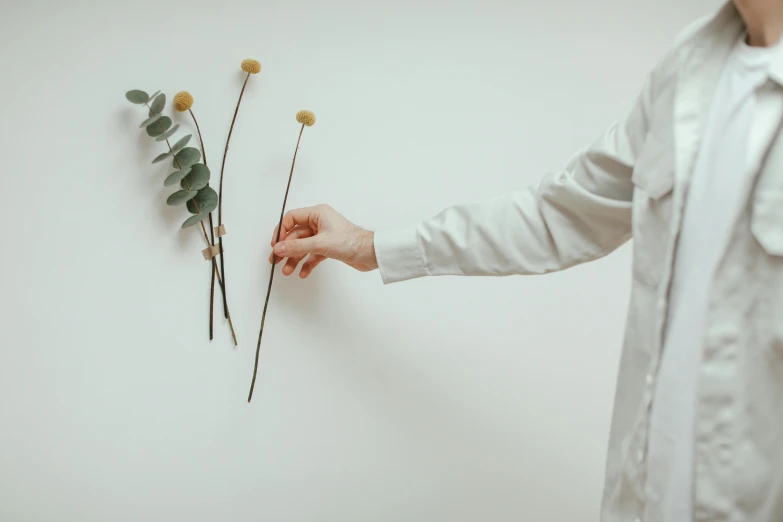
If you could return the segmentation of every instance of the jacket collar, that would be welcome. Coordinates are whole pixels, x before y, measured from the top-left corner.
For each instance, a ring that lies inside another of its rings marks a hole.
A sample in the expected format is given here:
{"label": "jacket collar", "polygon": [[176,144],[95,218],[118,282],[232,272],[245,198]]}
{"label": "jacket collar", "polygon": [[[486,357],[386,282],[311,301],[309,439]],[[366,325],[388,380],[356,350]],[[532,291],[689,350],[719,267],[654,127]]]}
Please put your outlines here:
{"label": "jacket collar", "polygon": [[[676,154],[675,167],[675,180],[678,186],[687,181],[693,168],[715,89],[730,53],[745,30],[743,21],[733,2],[729,1],[717,14],[699,23],[694,31],[690,31],[679,51],[680,66],[677,73],[674,112],[675,127],[674,136]],[[679,191],[680,197],[685,191]]]}
{"label": "jacket collar", "polygon": [[[705,45],[712,45],[707,41],[725,37],[735,37],[738,31],[745,31],[745,25],[743,20],[733,1],[729,0],[723,7],[702,29],[701,33],[706,38]],[[770,79],[783,86],[783,39],[778,46],[769,70]]]}

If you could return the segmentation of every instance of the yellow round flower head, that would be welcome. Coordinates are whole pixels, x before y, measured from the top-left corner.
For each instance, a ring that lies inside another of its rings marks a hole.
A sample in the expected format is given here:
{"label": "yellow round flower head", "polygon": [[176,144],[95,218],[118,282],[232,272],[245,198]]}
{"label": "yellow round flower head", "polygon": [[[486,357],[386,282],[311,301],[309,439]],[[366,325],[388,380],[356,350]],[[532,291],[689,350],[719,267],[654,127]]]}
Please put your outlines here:
{"label": "yellow round flower head", "polygon": [[261,64],[256,60],[250,59],[246,59],[241,62],[241,66],[242,70],[248,73],[255,74],[259,73],[261,70]]}
{"label": "yellow round flower head", "polygon": [[189,92],[185,91],[180,91],[174,96],[173,103],[173,107],[178,111],[183,112],[188,110],[192,107],[194,100],[193,96]]}
{"label": "yellow round flower head", "polygon": [[316,122],[316,118],[313,112],[306,110],[300,110],[296,115],[296,121],[307,126],[312,126]]}

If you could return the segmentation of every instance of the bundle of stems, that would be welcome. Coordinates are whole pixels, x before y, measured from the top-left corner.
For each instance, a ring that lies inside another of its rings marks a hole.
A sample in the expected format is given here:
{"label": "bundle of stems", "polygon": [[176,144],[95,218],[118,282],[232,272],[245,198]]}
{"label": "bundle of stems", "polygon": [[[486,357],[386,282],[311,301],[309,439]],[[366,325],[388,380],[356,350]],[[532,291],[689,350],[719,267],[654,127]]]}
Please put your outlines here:
{"label": "bundle of stems", "polygon": [[[228,305],[223,242],[225,227],[222,219],[223,201],[223,183],[228,149],[239,109],[250,75],[259,73],[262,65],[252,58],[241,61],[241,68],[246,74],[229,130],[223,156],[218,193],[210,185],[210,173],[207,162],[205,145],[200,126],[192,109],[194,98],[188,91],[180,91],[174,96],[173,107],[180,112],[188,112],[194,123],[199,139],[200,149],[185,148],[192,135],[187,135],[171,147],[168,140],[178,129],[179,125],[172,126],[172,120],[162,114],[165,103],[165,95],[157,93],[151,96],[140,90],[129,91],[126,96],[131,103],[142,104],[149,108],[149,118],[142,123],[150,136],[169,144],[169,152],[157,156],[153,164],[173,156],[177,170],[169,175],[164,182],[165,187],[179,182],[182,189],[168,197],[168,205],[179,205],[185,203],[192,216],[182,224],[183,229],[200,223],[207,246],[203,256],[210,261],[209,340],[214,339],[214,304],[215,284],[217,280],[221,291],[224,315],[230,325],[235,345],[237,344]],[[212,213],[216,208],[218,212],[216,227]],[[208,219],[210,231],[207,235],[204,219]],[[198,162],[203,158],[203,163]]]}
{"label": "bundle of stems", "polygon": [[[171,194],[167,199],[167,204],[172,206],[185,205],[192,215],[181,225],[183,229],[199,224],[208,247],[205,252],[212,253],[211,244],[203,221],[217,206],[218,199],[217,194],[209,185],[210,172],[206,164],[199,162],[203,152],[193,147],[187,147],[192,135],[185,136],[172,145],[169,140],[179,129],[179,125],[172,125],[172,119],[162,114],[166,99],[165,94],[157,93],[151,96],[140,90],[131,90],[126,93],[126,98],[134,104],[145,106],[148,110],[148,117],[142,122],[141,127],[146,129],[147,134],[158,142],[165,141],[168,151],[157,156],[152,162],[156,164],[171,157],[175,170],[164,179],[165,187],[179,183],[181,189]],[[187,92],[181,92],[175,98],[175,106],[181,111],[183,105],[188,105],[188,111],[194,99]],[[226,314],[234,342],[237,343],[236,336],[227,306]],[[213,263],[212,272],[224,288],[218,267]]]}

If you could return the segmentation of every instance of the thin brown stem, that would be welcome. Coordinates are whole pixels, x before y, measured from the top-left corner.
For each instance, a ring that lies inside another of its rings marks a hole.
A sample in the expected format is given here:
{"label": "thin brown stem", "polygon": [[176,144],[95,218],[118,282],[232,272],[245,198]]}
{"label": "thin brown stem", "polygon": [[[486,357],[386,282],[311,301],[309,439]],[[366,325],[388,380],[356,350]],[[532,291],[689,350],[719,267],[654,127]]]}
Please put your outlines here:
{"label": "thin brown stem", "polygon": [[[213,266],[210,277],[211,281],[210,286],[209,327],[211,341],[213,337],[214,309],[215,277],[215,269],[217,266],[214,256],[211,261]],[[214,225],[212,215],[212,213],[209,214],[210,234],[210,244],[214,246]],[[221,286],[221,290],[223,290],[222,285]]]}
{"label": "thin brown stem", "polygon": [[[224,173],[227,155],[232,134],[245,89],[251,73],[248,73],[243,84],[232,120],[227,139],[222,161],[219,185],[218,218],[218,226],[222,226],[222,201]],[[220,258],[221,270],[223,274],[223,290],[224,312],[228,317],[227,295],[226,297],[225,275],[226,273],[225,269],[223,249],[223,240],[221,235],[218,239],[220,247]]]}
{"label": "thin brown stem", "polygon": [[[265,302],[262,314],[260,329],[255,357],[254,371],[248,398],[248,402],[251,402],[257,375],[259,356],[266,315],[269,303],[273,281],[277,260],[277,256],[273,253],[272,265]],[[302,135],[305,125],[303,124],[300,130],[290,172],[287,186],[279,220],[275,245],[280,241],[282,229],[282,223],[289,194],[298,150]]]}
{"label": "thin brown stem", "polygon": [[[238,346],[238,343],[230,313],[227,309],[227,318],[235,346]],[[218,269],[217,264],[213,264],[214,271],[220,285],[223,286],[223,281],[222,281],[220,273]]]}
{"label": "thin brown stem", "polygon": [[199,140],[201,147],[202,156],[204,160],[204,164],[207,165],[207,161],[202,134],[198,123],[196,118],[192,110],[193,109],[188,109],[189,112],[193,120],[196,127],[198,136],[199,136]]}
{"label": "thin brown stem", "polygon": [[[213,268],[210,272],[210,277],[211,281],[210,285],[209,330],[210,340],[213,340],[214,320],[214,303],[215,283],[216,279],[215,275],[216,261],[214,256],[211,261]],[[199,138],[200,146],[205,167],[207,165],[207,161],[203,137],[201,133],[199,125],[192,109],[188,109],[196,127]],[[214,245],[214,225],[211,211],[209,215],[210,233],[210,245]],[[221,284],[221,290],[224,294],[225,291]]]}
{"label": "thin brown stem", "polygon": [[248,73],[243,84],[233,117],[226,142],[226,144],[222,161],[220,178],[219,189],[220,189],[218,211],[218,225],[222,225],[222,191],[225,167],[227,155],[232,134],[245,89],[251,73]]}

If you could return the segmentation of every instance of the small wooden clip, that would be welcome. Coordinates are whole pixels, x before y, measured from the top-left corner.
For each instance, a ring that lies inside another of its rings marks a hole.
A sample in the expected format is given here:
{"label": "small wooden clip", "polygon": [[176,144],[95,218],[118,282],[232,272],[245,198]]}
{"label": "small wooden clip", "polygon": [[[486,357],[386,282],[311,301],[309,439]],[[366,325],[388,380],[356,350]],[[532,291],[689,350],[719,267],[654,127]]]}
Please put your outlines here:
{"label": "small wooden clip", "polygon": [[205,260],[209,261],[220,253],[220,247],[217,245],[212,245],[202,250],[202,254]]}
{"label": "small wooden clip", "polygon": [[222,224],[214,228],[215,236],[217,237],[221,237],[225,235],[226,235],[226,229],[224,224]]}

